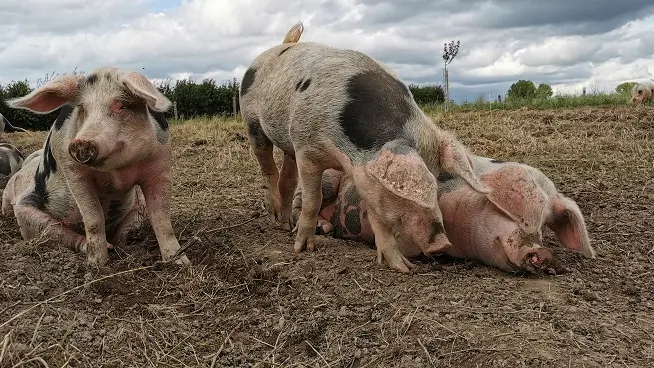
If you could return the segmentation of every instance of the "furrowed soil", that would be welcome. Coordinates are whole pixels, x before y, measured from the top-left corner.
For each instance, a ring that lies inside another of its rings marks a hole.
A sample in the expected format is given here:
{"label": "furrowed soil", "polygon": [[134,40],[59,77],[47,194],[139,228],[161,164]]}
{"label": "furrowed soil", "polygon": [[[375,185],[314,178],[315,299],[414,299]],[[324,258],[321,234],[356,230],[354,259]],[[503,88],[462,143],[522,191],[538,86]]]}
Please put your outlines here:
{"label": "furrowed soil", "polygon": [[[161,263],[157,242],[149,226],[133,234],[125,247],[112,251],[106,268],[87,268],[84,256],[49,241],[22,241],[14,219],[0,216],[0,366],[5,367],[251,367],[651,367],[654,363],[654,304],[652,294],[654,238],[654,109],[644,108],[589,108],[569,110],[538,110],[456,112],[434,118],[442,126],[452,131],[477,154],[534,165],[548,175],[563,193],[577,201],[585,217],[597,259],[587,259],[564,249],[548,230],[544,241],[567,271],[556,276],[512,274],[469,261],[438,257],[418,261],[414,275],[402,275],[377,264],[375,251],[364,244],[318,236],[316,252],[293,253],[293,236],[263,216],[260,172],[240,123],[227,120],[195,120],[171,127],[175,153],[172,213],[175,232],[194,265],[188,269]],[[41,147],[45,132],[4,134],[0,139],[18,145],[26,155]]]}

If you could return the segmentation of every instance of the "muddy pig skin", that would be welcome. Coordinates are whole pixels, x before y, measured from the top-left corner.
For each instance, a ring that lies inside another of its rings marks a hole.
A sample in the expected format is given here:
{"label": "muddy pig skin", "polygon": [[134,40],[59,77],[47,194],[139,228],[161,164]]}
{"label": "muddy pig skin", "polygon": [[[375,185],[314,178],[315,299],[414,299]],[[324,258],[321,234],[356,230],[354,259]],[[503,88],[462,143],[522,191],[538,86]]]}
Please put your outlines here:
{"label": "muddy pig skin", "polygon": [[[552,230],[565,247],[591,258],[595,258],[595,252],[591,246],[583,217],[576,203],[558,192],[553,183],[539,170],[530,166],[513,162],[504,162],[485,157],[473,156],[475,170],[484,182],[494,190],[485,195],[472,190],[459,179],[447,174],[439,175],[438,195],[443,214],[445,230],[453,245],[442,252],[454,257],[471,259],[508,271],[525,270],[534,273],[544,272],[552,273],[552,253],[542,246],[542,231],[545,226]],[[317,234],[331,234],[335,237],[374,243],[375,236],[367,219],[366,205],[357,194],[351,181],[342,171],[325,170],[322,183],[323,199],[316,230]],[[302,198],[299,188],[295,194],[293,207],[294,217],[299,215]],[[405,257],[414,257],[422,253],[420,249],[407,247],[400,249]]]}
{"label": "muddy pig skin", "polygon": [[[297,230],[294,246],[296,252],[314,249],[315,227],[322,200],[321,181],[323,172],[329,168],[343,171],[351,178],[359,196],[367,200],[368,220],[377,240],[377,260],[400,272],[408,272],[413,265],[399,252],[398,247],[415,247],[428,251],[447,248],[451,245],[444,231],[441,212],[436,196],[437,174],[447,172],[462,178],[476,191],[486,193],[491,192],[472,171],[467,148],[450,133],[440,128],[419,108],[407,86],[385,66],[360,52],[335,48],[312,42],[297,42],[303,28],[293,27],[283,43],[265,51],[255,58],[244,74],[240,88],[240,106],[252,149],[260,167],[264,183],[264,201],[270,219],[279,222],[285,230]],[[298,218],[292,216],[293,194],[298,183],[302,190],[302,207]],[[273,157],[274,145],[284,152],[283,165],[279,173]]]}
{"label": "muddy pig skin", "polygon": [[[140,225],[145,217],[149,219],[157,239],[163,261],[170,261],[180,248],[172,227],[170,215],[172,153],[169,138],[168,124],[163,114],[172,104],[142,74],[113,68],[101,68],[86,76],[65,75],[49,82],[25,96],[8,101],[9,106],[43,114],[59,109],[59,113],[48,134],[42,149],[27,157],[22,167],[10,180],[3,193],[2,208],[4,214],[15,216],[24,240],[46,235],[72,249],[86,254],[88,264],[98,266],[106,264],[108,257],[108,249],[125,242],[128,231]],[[174,261],[182,265],[191,263],[184,254]]]}
{"label": "muddy pig skin", "polygon": [[8,143],[0,143],[0,175],[13,176],[21,167],[23,163],[24,158],[21,152],[14,146]]}

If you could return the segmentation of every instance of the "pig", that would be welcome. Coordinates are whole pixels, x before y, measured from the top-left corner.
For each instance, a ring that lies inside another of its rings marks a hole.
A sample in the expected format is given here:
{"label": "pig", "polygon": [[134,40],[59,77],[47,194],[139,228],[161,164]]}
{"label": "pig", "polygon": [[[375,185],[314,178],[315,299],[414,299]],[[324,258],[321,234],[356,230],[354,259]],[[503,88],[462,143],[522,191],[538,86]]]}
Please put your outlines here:
{"label": "pig", "polygon": [[631,91],[631,95],[630,104],[634,105],[635,104],[643,104],[653,99],[654,99],[654,83],[649,83],[645,82],[647,83],[635,84]]}
{"label": "pig", "polygon": [[26,132],[28,131],[22,128],[13,126],[9,121],[10,120],[6,119],[0,112],[0,133],[5,132],[9,133],[16,132]]}
{"label": "pig", "polygon": [[[378,259],[393,269],[406,273],[415,266],[398,251],[398,243],[405,243],[429,251],[441,250],[451,245],[446,236],[436,195],[437,182],[436,177],[442,171],[461,176],[475,191],[488,194],[491,190],[474,175],[467,149],[453,134],[440,128],[419,108],[409,89],[390,69],[361,52],[335,48],[314,42],[297,42],[299,35],[293,41],[271,47],[257,56],[244,73],[239,90],[241,112],[252,150],[262,172],[264,201],[270,219],[281,223],[283,229],[297,232],[293,248],[297,252],[314,249],[315,226],[322,201],[321,180],[323,171],[329,168],[341,170],[352,179],[357,192],[368,204],[368,218],[376,236]],[[297,221],[291,217],[293,194],[298,183],[302,190],[302,211]],[[281,173],[277,168],[273,156],[273,146],[284,152]]]}
{"label": "pig", "polygon": [[[21,169],[10,180],[3,194],[2,213],[15,215],[23,238],[28,240],[44,234],[75,251],[85,253],[87,263],[92,266],[102,266],[108,262],[108,249],[125,242],[128,231],[140,225],[143,218],[144,207],[155,234],[163,261],[169,263],[180,249],[170,218],[172,156],[168,124],[164,114],[172,104],[151,82],[138,72],[107,67],[97,69],[87,76],[63,75],[24,96],[8,101],[8,105],[40,114],[60,110],[48,134],[42,149],[29,156]],[[182,253],[175,263],[188,265],[191,261]]]}
{"label": "pig", "polygon": [[[482,156],[472,156],[475,171],[492,190],[490,194],[482,194],[471,189],[458,178],[446,173],[441,173],[438,178],[438,196],[443,215],[445,231],[453,245],[441,252],[454,257],[475,260],[508,272],[527,271],[534,274],[543,273],[556,273],[551,251],[542,246],[544,227],[550,228],[564,246],[589,258],[596,258],[596,253],[591,245],[583,216],[577,204],[571,199],[560,193],[550,179],[534,167],[514,162],[506,162]],[[323,200],[316,228],[316,234],[328,234],[340,238],[375,244],[376,238],[370,223],[367,202],[358,195],[351,180],[344,172],[330,169],[323,174],[322,185]],[[295,192],[293,204],[293,217],[300,217],[303,196],[299,187]],[[399,250],[409,259],[426,253],[415,247],[405,247]]]}
{"label": "pig", "polygon": [[7,176],[13,176],[21,167],[24,161],[24,157],[22,153],[14,146],[8,143],[0,143],[0,174]]}

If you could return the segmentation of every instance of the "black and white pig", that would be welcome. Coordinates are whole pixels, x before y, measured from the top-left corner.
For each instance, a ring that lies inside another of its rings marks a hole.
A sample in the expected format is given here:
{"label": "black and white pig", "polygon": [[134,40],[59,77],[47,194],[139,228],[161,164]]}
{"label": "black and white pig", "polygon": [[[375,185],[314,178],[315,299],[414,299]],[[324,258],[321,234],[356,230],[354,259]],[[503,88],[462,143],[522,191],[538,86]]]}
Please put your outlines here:
{"label": "black and white pig", "polygon": [[0,133],[5,132],[9,133],[16,132],[26,132],[28,131],[22,128],[13,126],[6,117],[4,117],[0,112]]}
{"label": "black and white pig", "polygon": [[[140,224],[144,216],[141,209],[145,207],[158,242],[163,260],[168,261],[181,249],[173,230],[170,216],[172,155],[167,121],[163,114],[172,104],[143,74],[112,68],[99,68],[87,76],[62,76],[44,85],[25,96],[8,101],[10,107],[27,109],[42,114],[61,109],[51,128],[42,149],[31,155],[18,173],[11,178],[3,194],[2,210],[5,214],[14,212],[23,238],[27,240],[45,234],[74,250],[86,253],[90,265],[104,265],[108,259],[108,248],[125,242],[128,231]],[[183,255],[174,261],[183,265],[191,262]]]}
{"label": "black and white pig", "polygon": [[[451,245],[445,233],[436,195],[437,175],[443,171],[458,175],[477,191],[487,194],[490,190],[474,173],[466,149],[452,134],[441,129],[419,108],[407,86],[385,66],[360,52],[335,48],[312,42],[295,43],[299,37],[286,36],[286,42],[268,49],[255,58],[244,74],[240,88],[240,107],[251,145],[264,177],[265,205],[271,219],[279,221],[286,230],[297,229],[294,251],[314,250],[315,226],[322,201],[321,180],[323,171],[329,168],[341,170],[351,177],[359,194],[369,205],[369,220],[375,233],[379,261],[385,260],[391,268],[407,273],[413,265],[398,251],[398,243],[408,243],[429,251],[443,250]],[[302,212],[296,224],[291,217],[293,194],[299,180],[302,191]],[[284,159],[280,174],[273,159],[273,145],[284,151]]]}
{"label": "black and white pig", "polygon": [[13,176],[21,167],[24,161],[24,157],[22,153],[14,146],[8,143],[0,143],[0,174],[7,176]]}

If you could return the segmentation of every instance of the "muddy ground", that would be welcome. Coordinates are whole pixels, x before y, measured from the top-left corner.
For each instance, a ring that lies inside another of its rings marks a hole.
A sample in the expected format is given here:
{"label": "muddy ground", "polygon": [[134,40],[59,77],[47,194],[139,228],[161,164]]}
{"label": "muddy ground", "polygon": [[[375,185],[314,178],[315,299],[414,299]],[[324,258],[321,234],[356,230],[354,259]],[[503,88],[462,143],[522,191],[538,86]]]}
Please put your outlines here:
{"label": "muddy ground", "polygon": [[[511,274],[472,262],[444,258],[422,259],[415,275],[401,275],[376,264],[375,252],[366,245],[320,237],[316,252],[296,254],[292,251],[293,238],[263,216],[260,174],[240,124],[221,120],[196,120],[172,127],[175,152],[173,218],[176,232],[194,264],[189,270],[161,263],[156,241],[148,227],[132,236],[128,246],[112,252],[109,264],[101,270],[87,268],[84,257],[50,242],[22,242],[13,219],[0,218],[0,367],[36,367],[197,367],[226,366],[386,367],[648,367],[654,364],[654,314],[652,254],[654,250],[654,108],[594,108],[570,110],[458,112],[435,118],[458,135],[475,153],[530,164],[542,169],[565,194],[576,200],[585,216],[597,259],[591,261],[561,248],[548,230],[545,241],[568,271],[555,277]],[[18,144],[27,154],[39,148],[46,133],[1,135],[0,139]]]}

